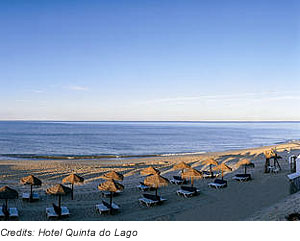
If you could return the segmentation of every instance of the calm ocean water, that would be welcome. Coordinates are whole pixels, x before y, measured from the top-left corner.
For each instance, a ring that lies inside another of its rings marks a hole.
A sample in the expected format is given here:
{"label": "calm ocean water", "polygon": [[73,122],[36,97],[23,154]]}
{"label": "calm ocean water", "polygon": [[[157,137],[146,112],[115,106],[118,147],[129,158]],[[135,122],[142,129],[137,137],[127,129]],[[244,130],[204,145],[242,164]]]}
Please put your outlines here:
{"label": "calm ocean water", "polygon": [[98,158],[110,156],[127,156],[162,155],[185,153],[192,153],[218,151],[262,146],[300,139],[300,122],[41,122],[19,121],[2,121],[0,124],[0,154],[1,158],[58,158],[62,157],[67,158]]}

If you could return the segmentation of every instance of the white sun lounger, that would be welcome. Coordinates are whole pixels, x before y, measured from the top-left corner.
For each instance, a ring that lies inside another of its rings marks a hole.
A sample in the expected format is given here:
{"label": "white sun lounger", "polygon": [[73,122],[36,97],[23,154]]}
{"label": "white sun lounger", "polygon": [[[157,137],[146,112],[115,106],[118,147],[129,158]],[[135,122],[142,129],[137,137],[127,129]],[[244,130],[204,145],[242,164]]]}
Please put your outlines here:
{"label": "white sun lounger", "polygon": [[[110,209],[102,203],[101,204],[97,204],[96,206],[96,210],[99,211],[100,214],[106,213],[110,211]],[[112,204],[112,208],[115,210],[119,210],[120,208],[118,204],[117,206],[117,204],[113,202]]]}
{"label": "white sun lounger", "polygon": [[[31,199],[30,198],[30,193],[23,193],[22,195],[22,199],[27,200]],[[39,194],[34,192],[32,198],[34,200],[40,200],[40,195]]]}
{"label": "white sun lounger", "polygon": [[138,186],[137,184],[137,188],[142,191],[148,191],[153,189],[149,186],[145,185],[141,182]]}
{"label": "white sun lounger", "polygon": [[235,176],[233,177],[232,178],[232,179],[243,182],[244,181],[246,181],[250,178],[244,177],[239,177]]}
{"label": "white sun lounger", "polygon": [[179,185],[183,184],[185,181],[186,180],[180,179],[176,179],[173,177],[170,181],[172,184]]}
{"label": "white sun lounger", "polygon": [[11,217],[15,217],[15,218],[19,217],[18,210],[17,208],[9,208],[9,216]]}
{"label": "white sun lounger", "polygon": [[217,189],[226,187],[228,185],[225,183],[221,183],[223,184],[213,182],[211,183],[209,183],[208,186],[211,187],[216,188]]}
{"label": "white sun lounger", "polygon": [[[18,213],[18,209],[16,208],[9,208],[9,217],[15,217],[13,218],[19,217]],[[0,207],[0,217],[5,217],[5,215],[2,209],[2,207]]]}
{"label": "white sun lounger", "polygon": [[153,200],[143,197],[141,198],[139,198],[139,202],[142,204],[146,205],[148,207],[155,205],[162,202],[166,201],[168,199],[160,198],[160,201]]}
{"label": "white sun lounger", "polygon": [[[111,193],[112,192],[106,191],[102,191],[101,193],[103,197],[110,197]],[[116,192],[111,195],[115,196],[113,195],[118,194],[122,192],[123,191],[117,190]]]}
{"label": "white sun lounger", "polygon": [[[53,207],[49,207],[51,208],[46,208],[46,213],[48,218],[59,217],[59,216],[55,211]],[[70,214],[69,209],[67,207],[63,206],[61,208],[61,217],[65,216],[69,216]]]}
{"label": "white sun lounger", "polygon": [[187,197],[185,198],[191,197],[199,193],[201,191],[197,189],[195,192],[193,192],[185,190],[180,189],[176,191],[177,195]]}
{"label": "white sun lounger", "polygon": [[249,174],[238,174],[233,177],[231,178],[233,179],[241,182],[245,182],[251,180],[251,175]]}

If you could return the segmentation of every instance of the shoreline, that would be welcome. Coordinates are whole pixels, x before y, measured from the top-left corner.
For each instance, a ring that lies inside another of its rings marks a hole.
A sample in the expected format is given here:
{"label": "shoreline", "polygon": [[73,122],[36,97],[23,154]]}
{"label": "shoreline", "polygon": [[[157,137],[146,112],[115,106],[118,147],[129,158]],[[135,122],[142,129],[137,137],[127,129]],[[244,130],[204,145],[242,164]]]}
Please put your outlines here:
{"label": "shoreline", "polygon": [[0,159],[5,160],[20,161],[24,160],[25,161],[35,160],[38,161],[42,161],[51,160],[49,161],[58,160],[66,161],[73,160],[84,160],[88,161],[97,160],[103,160],[107,161],[110,160],[114,161],[115,160],[119,161],[124,160],[129,160],[145,158],[173,157],[180,156],[186,156],[207,155],[211,155],[215,153],[222,153],[229,152],[229,153],[246,150],[254,150],[260,148],[273,148],[277,146],[296,143],[300,143],[300,140],[289,140],[289,141],[271,144],[269,145],[263,145],[255,147],[237,148],[226,150],[207,151],[187,152],[165,153],[161,153],[128,155],[122,154],[118,155],[114,154],[104,154],[80,155],[58,154],[59,155],[29,154],[0,154]]}
{"label": "shoreline", "polygon": [[[0,160],[0,186],[7,185],[17,190],[20,194],[29,188],[19,183],[20,178],[32,174],[41,179],[44,184],[39,188],[35,189],[42,197],[41,201],[33,203],[27,203],[20,199],[10,201],[10,206],[16,206],[20,213],[20,220],[47,220],[45,216],[45,208],[58,201],[56,197],[46,195],[44,190],[53,185],[60,182],[62,178],[73,172],[85,178],[85,184],[75,187],[75,201],[71,201],[69,197],[63,197],[63,202],[70,210],[71,216],[65,220],[155,220],[248,220],[256,214],[289,197],[289,184],[286,176],[290,171],[286,160],[288,155],[287,150],[290,150],[290,154],[298,154],[300,149],[300,141],[260,147],[219,152],[212,152],[194,155],[135,158],[123,160],[66,160],[21,160]],[[217,158],[219,162],[224,162],[233,168],[232,172],[226,174],[225,178],[228,182],[228,187],[222,190],[209,189],[207,185],[211,180],[202,180],[196,181],[195,186],[200,189],[200,195],[188,199],[176,196],[179,186],[172,185],[159,189],[159,194],[168,199],[166,203],[157,207],[145,208],[137,202],[142,193],[135,188],[143,178],[139,174],[140,170],[151,165],[159,169],[162,176],[170,179],[173,175],[178,175],[177,171],[172,170],[172,165],[183,160],[198,170],[206,170],[206,166],[201,165],[201,160],[212,157]],[[100,193],[97,189],[97,185],[105,180],[99,178],[103,173],[114,170],[123,174],[125,179],[122,184],[126,187],[123,193],[113,200],[121,206],[120,212],[115,215],[101,215],[95,212],[95,205],[101,201]],[[277,174],[263,174],[264,159],[263,152],[275,147],[280,148],[278,152],[284,157],[280,162],[283,171]],[[255,168],[249,171],[253,177],[252,181],[245,183],[240,183],[232,180],[232,176],[242,171],[236,168],[236,163],[242,158],[250,158],[255,164]]]}

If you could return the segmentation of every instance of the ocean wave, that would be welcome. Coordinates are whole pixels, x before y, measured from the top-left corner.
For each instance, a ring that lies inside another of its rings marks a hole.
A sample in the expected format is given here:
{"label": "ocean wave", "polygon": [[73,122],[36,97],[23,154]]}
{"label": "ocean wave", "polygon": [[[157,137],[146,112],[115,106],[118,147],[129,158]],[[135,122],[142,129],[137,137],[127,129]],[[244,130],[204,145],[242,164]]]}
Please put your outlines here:
{"label": "ocean wave", "polygon": [[135,158],[143,158],[158,157],[177,156],[194,155],[199,154],[203,154],[207,152],[202,151],[201,152],[197,152],[175,153],[153,154],[128,155],[116,155],[112,154],[100,155],[48,155],[26,154],[0,154],[0,157],[18,159],[23,159],[30,160],[28,159],[39,160],[81,160],[102,159],[114,159]]}

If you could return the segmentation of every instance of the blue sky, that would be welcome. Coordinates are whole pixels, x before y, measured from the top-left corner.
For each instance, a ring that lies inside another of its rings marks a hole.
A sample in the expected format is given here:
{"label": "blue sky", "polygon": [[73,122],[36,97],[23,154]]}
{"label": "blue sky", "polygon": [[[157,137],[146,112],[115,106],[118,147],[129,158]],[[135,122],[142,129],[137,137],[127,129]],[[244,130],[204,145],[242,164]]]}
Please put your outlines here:
{"label": "blue sky", "polygon": [[300,120],[300,113],[296,109],[300,100],[300,75],[299,2],[290,0],[241,1],[235,0],[210,0],[184,1],[171,0],[149,1],[145,0],[83,1],[70,0],[32,1],[2,0],[0,4],[0,68],[0,116],[1,120],[21,119],[32,120]]}

